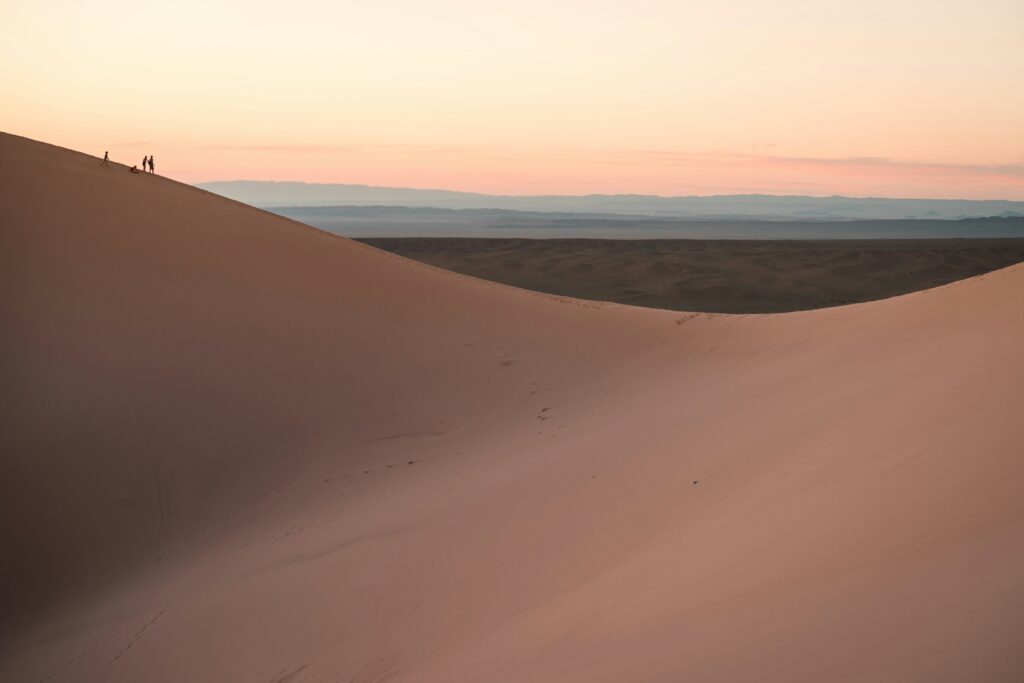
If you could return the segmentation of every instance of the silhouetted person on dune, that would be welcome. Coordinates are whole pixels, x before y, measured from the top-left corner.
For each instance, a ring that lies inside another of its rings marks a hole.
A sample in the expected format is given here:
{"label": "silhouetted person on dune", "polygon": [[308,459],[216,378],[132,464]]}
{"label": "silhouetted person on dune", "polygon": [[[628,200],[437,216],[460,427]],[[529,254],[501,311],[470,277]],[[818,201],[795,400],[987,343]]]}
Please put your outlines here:
{"label": "silhouetted person on dune", "polygon": [[134,174],[140,173],[139,172],[138,167],[134,165],[130,168],[130,172]]}
{"label": "silhouetted person on dune", "polygon": [[150,154],[149,161],[149,169],[150,173],[155,173],[155,167],[152,154],[151,156]]}
{"label": "silhouetted person on dune", "polygon": [[101,164],[105,166],[109,165],[109,152],[105,151],[103,160]]}
{"label": "silhouetted person on dune", "polygon": [[142,172],[145,172],[147,167],[148,161],[148,157],[144,155],[142,162],[141,167],[142,165]]}

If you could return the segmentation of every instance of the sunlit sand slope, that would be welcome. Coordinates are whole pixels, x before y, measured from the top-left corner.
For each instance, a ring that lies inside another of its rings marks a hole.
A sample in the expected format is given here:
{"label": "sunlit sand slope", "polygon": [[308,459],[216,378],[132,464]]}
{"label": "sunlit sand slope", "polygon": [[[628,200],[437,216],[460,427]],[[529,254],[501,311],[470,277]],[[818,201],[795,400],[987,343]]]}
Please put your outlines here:
{"label": "sunlit sand slope", "polygon": [[3,406],[0,430],[0,681],[437,681],[1020,681],[1024,671],[1024,268],[1014,267],[944,287],[868,304],[784,315],[717,316],[673,313],[543,296],[431,269],[165,179],[22,138],[0,134],[0,347]]}

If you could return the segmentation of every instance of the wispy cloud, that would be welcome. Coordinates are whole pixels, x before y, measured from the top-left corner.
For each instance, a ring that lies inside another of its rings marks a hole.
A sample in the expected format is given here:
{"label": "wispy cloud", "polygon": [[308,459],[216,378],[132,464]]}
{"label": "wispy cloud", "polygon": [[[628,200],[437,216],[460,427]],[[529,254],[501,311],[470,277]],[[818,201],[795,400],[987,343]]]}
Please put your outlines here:
{"label": "wispy cloud", "polygon": [[683,165],[747,165],[784,167],[789,166],[846,168],[866,171],[871,169],[932,175],[981,176],[997,176],[1005,178],[1024,179],[1024,162],[992,164],[931,162],[867,156],[835,157],[813,157],[750,153],[742,153],[726,150],[711,150],[703,152],[694,152],[648,149],[621,150],[605,157],[607,162],[614,163],[635,160]]}
{"label": "wispy cloud", "polygon": [[244,144],[204,145],[200,149],[216,151],[309,153],[344,154],[350,154],[372,152],[396,152],[408,154],[435,154],[440,155],[469,153],[473,149],[466,147],[418,145],[399,143],[393,144]]}
{"label": "wispy cloud", "polygon": [[925,162],[877,157],[820,158],[798,157],[778,157],[768,156],[761,159],[765,162],[798,165],[823,166],[840,166],[864,168],[875,167],[916,172],[945,173],[959,175],[991,175],[995,176],[1024,178],[1024,163],[992,164],[984,164]]}
{"label": "wispy cloud", "polygon": [[[773,153],[776,143],[753,144],[747,152],[724,149],[689,151],[644,148],[606,151],[560,150],[525,150],[521,148],[482,148],[463,146],[410,144],[406,143],[329,144],[230,144],[201,146],[202,150],[236,152],[265,152],[294,154],[357,155],[373,154],[431,156],[457,156],[466,159],[495,162],[531,159],[538,161],[561,161],[577,159],[586,163],[608,165],[639,164],[694,167],[802,168],[845,169],[860,173],[879,173],[936,177],[989,176],[1013,180],[1024,179],[1024,159],[1018,162],[998,164],[954,163],[908,160],[870,156],[825,157],[792,156]],[[149,143],[129,143],[136,146]]]}

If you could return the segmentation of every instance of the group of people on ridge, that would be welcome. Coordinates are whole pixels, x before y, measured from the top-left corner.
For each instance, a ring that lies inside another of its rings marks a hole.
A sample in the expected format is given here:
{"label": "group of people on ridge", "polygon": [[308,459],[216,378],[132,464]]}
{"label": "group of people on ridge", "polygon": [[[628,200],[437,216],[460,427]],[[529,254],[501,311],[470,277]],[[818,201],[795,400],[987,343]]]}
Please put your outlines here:
{"label": "group of people on ridge", "polygon": [[[145,156],[142,161],[142,167],[141,172],[143,173],[147,172],[147,165],[149,173],[155,173],[155,167],[153,155]],[[109,152],[105,151],[102,165],[106,166],[110,164],[109,156]],[[133,165],[130,169],[130,173],[139,173],[140,171],[138,167]]]}

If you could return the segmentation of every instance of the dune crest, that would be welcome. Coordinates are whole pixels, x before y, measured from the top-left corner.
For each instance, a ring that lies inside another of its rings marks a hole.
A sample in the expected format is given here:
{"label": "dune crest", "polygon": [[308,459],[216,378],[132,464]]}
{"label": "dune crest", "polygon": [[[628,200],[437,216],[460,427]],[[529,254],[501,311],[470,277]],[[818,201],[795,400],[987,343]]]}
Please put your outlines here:
{"label": "dune crest", "polygon": [[89,156],[5,134],[0,136],[3,405],[0,470],[0,680],[25,681],[841,681],[1017,681],[1024,677],[1024,504],[1018,484],[1024,472],[1024,267],[1016,266],[940,288],[876,302],[803,313],[736,316],[674,313],[540,295],[432,269],[160,177],[135,175]]}

